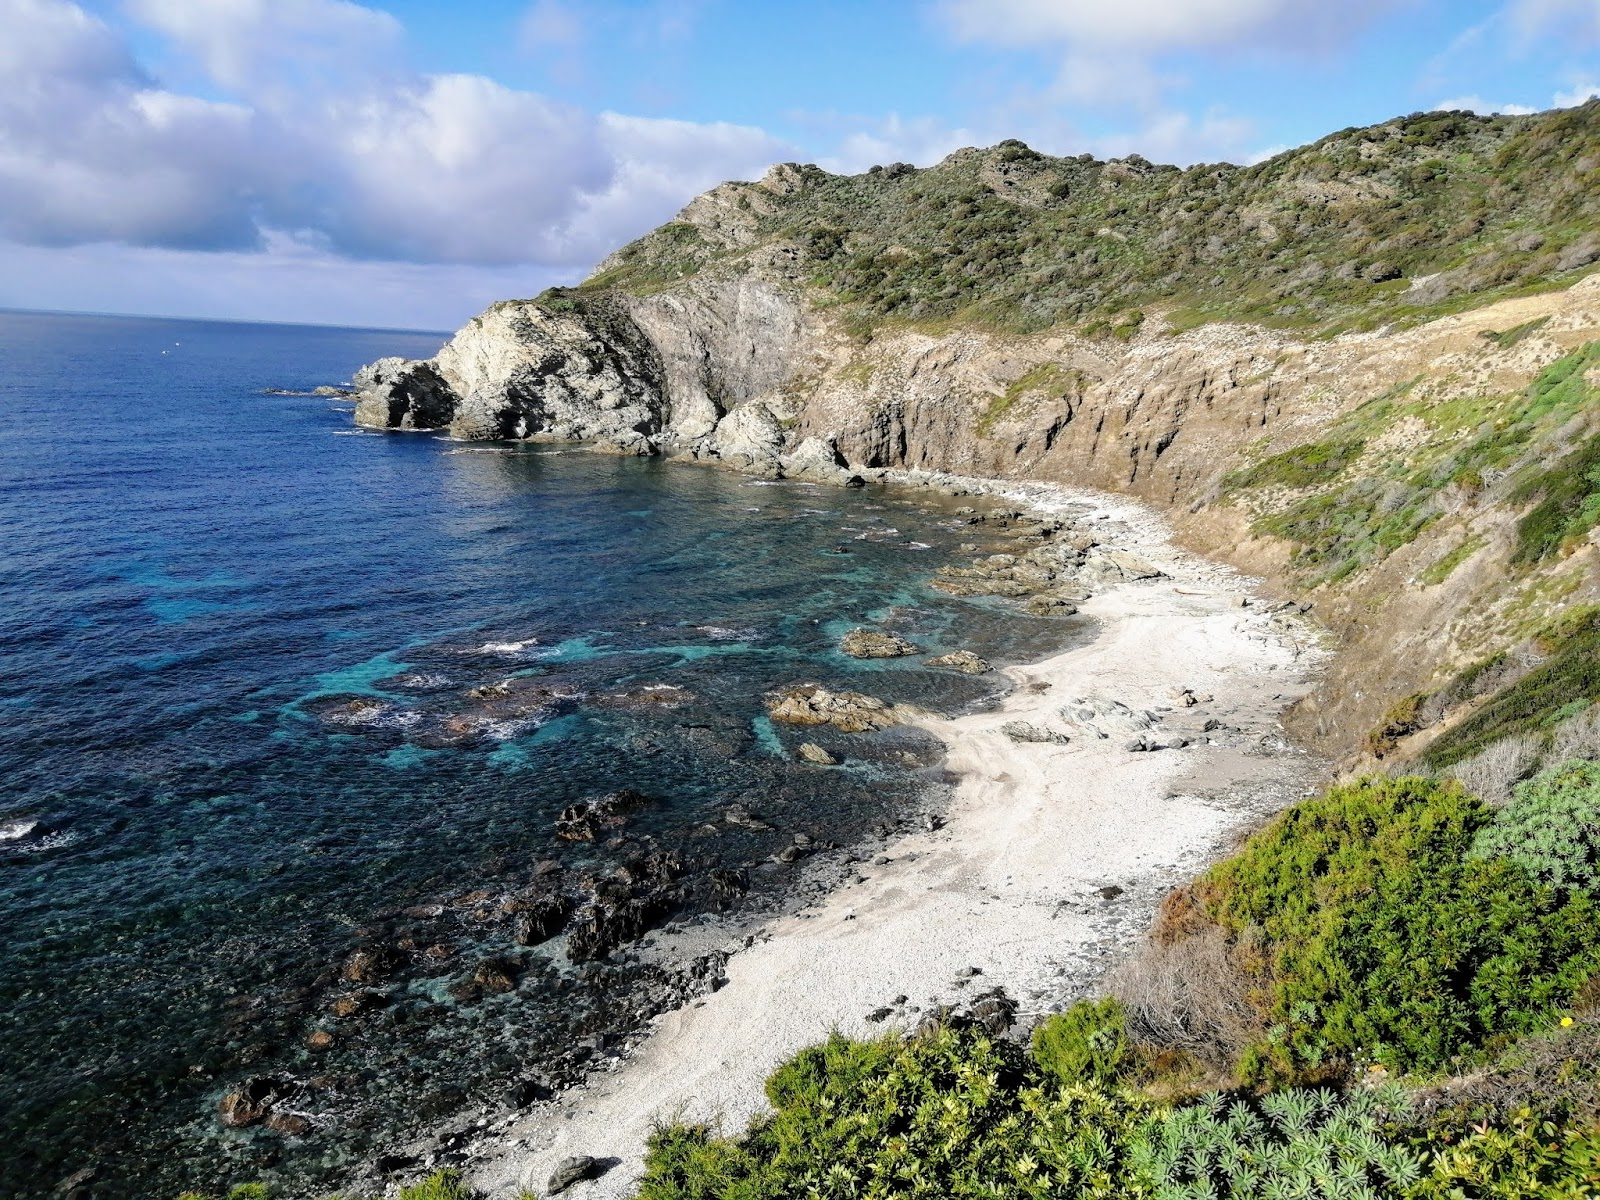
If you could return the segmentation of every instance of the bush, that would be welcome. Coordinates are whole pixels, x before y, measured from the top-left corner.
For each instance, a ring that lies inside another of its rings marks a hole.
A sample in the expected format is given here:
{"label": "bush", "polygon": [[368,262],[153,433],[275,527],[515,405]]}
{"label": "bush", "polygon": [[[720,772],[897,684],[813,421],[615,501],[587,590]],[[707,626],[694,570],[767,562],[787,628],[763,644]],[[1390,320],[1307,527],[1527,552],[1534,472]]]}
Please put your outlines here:
{"label": "bush", "polygon": [[1600,765],[1577,759],[1544,771],[1514,788],[1512,802],[1497,814],[1492,824],[1478,832],[1471,854],[1478,859],[1507,858],[1521,866],[1534,880],[1561,890],[1579,889],[1592,893],[1600,889]]}
{"label": "bush", "polygon": [[1540,632],[1534,642],[1546,657],[1541,664],[1500,691],[1459,725],[1443,734],[1424,754],[1424,761],[1436,770],[1470,758],[1498,740],[1521,733],[1547,737],[1551,728],[1573,714],[1578,706],[1600,699],[1600,605],[1574,606]]}
{"label": "bush", "polygon": [[1422,1161],[1391,1129],[1408,1110],[1404,1092],[1391,1086],[1380,1093],[1357,1092],[1341,1099],[1330,1091],[1284,1091],[1254,1101],[1215,1094],[1196,1104],[1175,1111],[1153,1125],[1134,1153],[1135,1169],[1156,1200],[1184,1200],[1225,1197],[1247,1200],[1282,1197],[1367,1197],[1398,1194],[1419,1181],[1424,1173]]}
{"label": "bush", "polygon": [[1240,854],[1210,870],[1196,887],[1209,913],[1238,937],[1259,937],[1257,999],[1272,1025],[1267,1036],[1242,1054],[1238,1070],[1246,1079],[1295,1079],[1336,1072],[1363,1055],[1402,1070],[1435,1071],[1475,1058],[1513,1034],[1549,1026],[1600,962],[1600,916],[1587,894],[1562,899],[1509,860],[1467,860],[1475,837],[1491,820],[1490,810],[1450,780],[1370,779],[1338,787],[1285,813],[1249,842]]}
{"label": "bush", "polygon": [[[1503,1128],[1474,1127],[1458,1140],[1453,1129],[1435,1129],[1432,1139],[1436,1146],[1427,1176],[1409,1193],[1410,1200],[1588,1200],[1600,1191],[1600,1134],[1590,1131],[1565,1130],[1525,1108]],[[1436,1145],[1447,1137],[1451,1144]]]}
{"label": "bush", "polygon": [[968,1197],[1133,1197],[1127,1165],[1128,1145],[1154,1106],[1149,1101],[1082,1088],[1042,1087],[1019,1051],[969,1031],[946,1029],[928,1038],[856,1042],[837,1036],[796,1056],[771,1076],[766,1089],[776,1111],[738,1139],[718,1139],[703,1125],[658,1128],[650,1140],[639,1200],[758,1200],[805,1195],[823,1200],[885,1196]]}
{"label": "bush", "polygon": [[454,1170],[442,1170],[415,1185],[400,1188],[400,1200],[474,1200],[477,1195],[464,1181],[460,1173]]}
{"label": "bush", "polygon": [[1158,931],[1133,956],[1115,971],[1108,982],[1124,1007],[1129,1035],[1142,1059],[1155,1059],[1147,1050],[1175,1052],[1179,1059],[1187,1057],[1213,1072],[1230,1074],[1241,1052],[1265,1034],[1265,1026],[1250,1000],[1251,981],[1241,966],[1242,948],[1230,943],[1226,931],[1207,919],[1196,929],[1173,919],[1173,909],[1193,904],[1192,893],[1186,890],[1174,894],[1164,906]]}
{"label": "bush", "polygon": [[1118,999],[1109,999],[1080,1001],[1064,1012],[1049,1017],[1034,1029],[1032,1039],[1033,1057],[1040,1069],[1061,1085],[1083,1084],[1107,1087],[1115,1083],[1131,1063],[1132,1055],[1127,1034],[1125,1009]]}

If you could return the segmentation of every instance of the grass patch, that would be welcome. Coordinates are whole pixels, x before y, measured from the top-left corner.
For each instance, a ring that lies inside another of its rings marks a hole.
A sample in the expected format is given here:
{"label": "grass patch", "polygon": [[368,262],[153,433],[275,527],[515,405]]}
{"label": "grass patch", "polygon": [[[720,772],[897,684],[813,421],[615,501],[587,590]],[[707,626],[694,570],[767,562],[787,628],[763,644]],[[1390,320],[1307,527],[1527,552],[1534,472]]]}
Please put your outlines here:
{"label": "grass patch", "polygon": [[1029,393],[1041,393],[1064,390],[1075,378],[1075,373],[1055,363],[1042,363],[1033,367],[1011,383],[1001,395],[992,398],[978,418],[977,431],[980,436],[988,436],[998,422],[1002,419]]}
{"label": "grass patch", "polygon": [[1600,522],[1600,434],[1596,434],[1548,469],[1539,472],[1520,486],[1512,497],[1513,502],[1539,498],[1539,503],[1519,522],[1513,563],[1534,564],[1556,556],[1564,549],[1583,537]]}
{"label": "grass patch", "polygon": [[1480,337],[1502,349],[1512,347],[1541,329],[1549,322],[1549,315],[1523,323],[1505,331],[1482,331]]}
{"label": "grass patch", "polygon": [[1365,445],[1360,440],[1305,444],[1276,455],[1230,476],[1223,483],[1230,490],[1253,489],[1276,486],[1295,488],[1311,487],[1331,482],[1359,457]]}
{"label": "grass patch", "polygon": [[1480,550],[1486,543],[1484,538],[1476,534],[1467,538],[1418,574],[1417,580],[1426,586],[1435,586],[1444,582],[1457,568]]}
{"label": "grass patch", "polygon": [[1535,640],[1548,657],[1537,667],[1493,696],[1479,710],[1435,741],[1424,754],[1423,761],[1430,769],[1441,770],[1476,755],[1493,743],[1519,734],[1544,734],[1553,726],[1559,713],[1580,702],[1600,701],[1600,605],[1577,606],[1544,628]]}

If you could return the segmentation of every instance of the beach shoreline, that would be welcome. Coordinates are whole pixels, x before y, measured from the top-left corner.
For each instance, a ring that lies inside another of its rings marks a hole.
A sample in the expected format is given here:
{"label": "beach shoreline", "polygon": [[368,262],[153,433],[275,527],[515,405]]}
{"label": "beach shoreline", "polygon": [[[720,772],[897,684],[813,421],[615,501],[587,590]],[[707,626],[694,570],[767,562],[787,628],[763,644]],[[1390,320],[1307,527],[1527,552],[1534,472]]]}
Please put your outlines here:
{"label": "beach shoreline", "polygon": [[[1070,514],[1105,542],[1160,567],[1163,577],[1102,590],[1081,607],[1096,626],[1094,637],[1038,664],[1006,668],[1014,688],[998,707],[950,718],[927,716],[916,721],[946,743],[946,769],[960,777],[943,823],[884,843],[817,904],[756,922],[733,939],[724,986],[688,1006],[660,1015],[630,1056],[532,1109],[485,1122],[453,1160],[489,1198],[544,1192],[556,1165],[570,1156],[590,1156],[609,1169],[568,1194],[601,1200],[630,1195],[642,1171],[645,1137],[662,1120],[704,1121],[732,1135],[765,1108],[763,1081],[780,1062],[834,1030],[856,1037],[912,1028],[929,1013],[999,987],[1017,1006],[1018,1030],[1091,990],[1142,933],[1161,896],[1219,854],[1243,831],[1323,780],[1327,767],[1294,747],[1283,734],[1279,714],[1309,689],[1322,653],[1299,615],[1255,598],[1256,580],[1177,548],[1161,518],[1136,501],[1053,486],[938,477],[922,481],[1013,501],[1043,515]],[[1184,749],[1136,750],[1120,706],[1157,721],[1146,740],[1188,741]],[[1001,727],[1018,721],[1066,735],[1066,743],[1015,741]]]}

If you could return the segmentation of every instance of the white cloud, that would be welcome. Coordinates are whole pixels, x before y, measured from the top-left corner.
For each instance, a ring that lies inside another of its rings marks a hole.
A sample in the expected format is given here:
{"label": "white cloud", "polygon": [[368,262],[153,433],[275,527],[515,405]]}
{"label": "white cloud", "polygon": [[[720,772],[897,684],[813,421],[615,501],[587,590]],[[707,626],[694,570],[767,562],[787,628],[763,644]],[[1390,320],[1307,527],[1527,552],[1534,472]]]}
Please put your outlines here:
{"label": "white cloud", "polygon": [[[754,128],[595,114],[474,75],[419,75],[403,70],[399,27],[389,15],[339,0],[133,0],[132,12],[197,60],[228,100],[167,91],[148,75],[113,31],[67,0],[0,1],[0,235],[15,242],[52,245],[112,242],[173,249],[254,251],[289,230],[297,241],[349,258],[495,266],[532,263],[554,271],[584,266],[666,218],[694,194],[725,178],[753,176],[794,149]],[[314,76],[315,86],[291,86],[298,73]]]}
{"label": "white cloud", "polygon": [[1513,103],[1503,104],[1492,104],[1475,95],[1470,95],[1443,100],[1434,106],[1434,111],[1467,111],[1486,116],[1499,114],[1504,115],[1527,115],[1538,111],[1535,107]]}
{"label": "white cloud", "polygon": [[976,134],[970,129],[950,126],[933,117],[906,118],[893,112],[884,118],[845,117],[837,115],[796,114],[798,119],[837,138],[834,152],[817,160],[823,168],[840,174],[858,174],[875,165],[905,162],[921,167],[936,163],[958,148],[1000,140]]}
{"label": "white cloud", "polygon": [[1568,91],[1555,93],[1552,102],[1554,108],[1566,108],[1577,107],[1596,97],[1600,97],[1600,85],[1592,83],[1581,83]]}
{"label": "white cloud", "polygon": [[1251,144],[1258,134],[1254,121],[1230,115],[1222,110],[1213,110],[1197,118],[1181,110],[1156,113],[1139,129],[1101,136],[1090,140],[1090,149],[1103,156],[1118,157],[1137,152],[1155,162],[1187,166],[1200,162],[1243,162],[1252,159]]}
{"label": "white cloud", "polygon": [[336,80],[346,86],[351,78],[386,73],[399,55],[404,30],[390,13],[339,0],[129,0],[129,14],[199,60],[212,80],[225,88],[281,100],[310,89],[321,90]]}
{"label": "white cloud", "polygon": [[1303,0],[1119,0],[1111,4],[1101,0],[944,0],[939,9],[955,34],[963,40],[1015,47],[1035,47],[1043,43],[1119,48],[1149,53],[1209,47],[1267,43],[1288,46],[1315,46],[1329,38],[1346,35],[1386,9],[1395,8],[1405,0],[1347,0],[1342,4],[1307,3]]}

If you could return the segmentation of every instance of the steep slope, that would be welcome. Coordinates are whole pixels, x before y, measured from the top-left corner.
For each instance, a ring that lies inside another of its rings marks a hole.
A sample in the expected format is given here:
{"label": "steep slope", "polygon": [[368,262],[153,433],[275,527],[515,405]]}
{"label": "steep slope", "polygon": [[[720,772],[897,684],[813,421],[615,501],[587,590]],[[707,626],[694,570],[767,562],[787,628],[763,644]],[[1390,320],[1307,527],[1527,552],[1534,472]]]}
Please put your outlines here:
{"label": "steep slope", "polygon": [[[1512,119],[1433,113],[1340,133],[1252,168],[1048,158],[1014,142],[959,153],[925,171],[898,164],[849,178],[784,164],[756,183],[725,184],[692,202],[674,221],[613,255],[584,286],[492,306],[429,363],[384,362],[362,372],[358,421],[379,427],[448,428],[459,437],[580,439],[622,452],[674,454],[764,474],[838,479],[899,467],[1065,481],[1134,494],[1173,511],[1191,544],[1269,575],[1288,595],[1313,602],[1343,648],[1320,695],[1295,715],[1300,732],[1339,753],[1400,753],[1447,732],[1494,699],[1486,678],[1511,687],[1551,656],[1548,622],[1596,595],[1594,520],[1600,283],[1583,275],[1600,256],[1600,101],[1581,108]],[[1523,665],[1457,685],[1461,670],[1506,653]]]}

